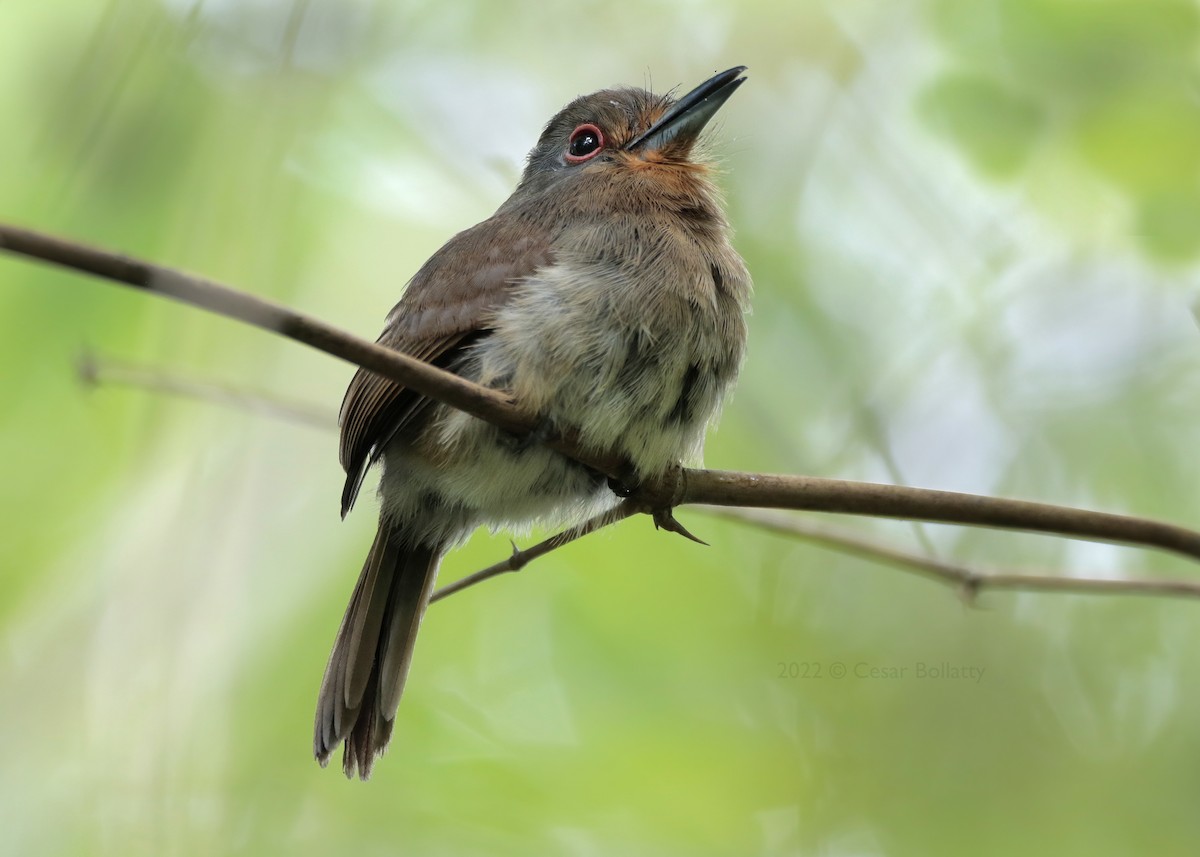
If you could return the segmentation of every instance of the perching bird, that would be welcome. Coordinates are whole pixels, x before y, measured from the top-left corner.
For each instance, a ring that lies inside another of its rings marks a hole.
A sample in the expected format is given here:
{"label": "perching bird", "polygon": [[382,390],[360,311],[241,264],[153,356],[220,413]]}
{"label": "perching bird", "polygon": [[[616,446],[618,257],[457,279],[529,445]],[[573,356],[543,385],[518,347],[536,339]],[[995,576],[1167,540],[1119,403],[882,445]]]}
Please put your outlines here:
{"label": "perching bird", "polygon": [[[678,100],[633,88],[608,89],[575,99],[551,119],[531,153],[517,189],[492,217],[452,238],[417,272],[385,323],[379,343],[505,392],[550,431],[573,430],[583,447],[624,456],[633,482],[700,454],[705,432],[738,375],[744,349],[751,278],[730,243],[730,231],[710,169],[694,145],[707,122],[745,79],[741,66],[716,75]],[[576,520],[616,502],[604,477],[532,440],[522,440],[364,369],[351,380],[342,405],[340,457],[347,474],[341,514],[350,510],[369,465],[382,462],[379,529],[336,637],[320,690],[315,725],[314,754],[323,766],[343,740],[345,774],[366,779],[389,741],[419,627],[442,556],[482,524],[497,528]]]}

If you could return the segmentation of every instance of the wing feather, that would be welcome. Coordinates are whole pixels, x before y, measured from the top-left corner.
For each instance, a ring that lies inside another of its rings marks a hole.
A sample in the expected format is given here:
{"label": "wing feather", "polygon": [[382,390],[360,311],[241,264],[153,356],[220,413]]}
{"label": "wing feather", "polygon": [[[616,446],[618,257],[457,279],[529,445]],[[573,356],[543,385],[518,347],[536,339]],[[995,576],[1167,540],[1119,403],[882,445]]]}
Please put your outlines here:
{"label": "wing feather", "polygon": [[[550,232],[514,214],[499,214],[452,238],[412,278],[401,300],[390,313],[378,343],[443,368],[451,368],[467,346],[486,332],[487,318],[507,301],[517,283],[552,261]],[[397,383],[361,368],[350,382],[340,410],[340,459],[347,476],[342,496],[342,516],[352,507],[367,471],[393,437],[417,430],[430,401]]]}

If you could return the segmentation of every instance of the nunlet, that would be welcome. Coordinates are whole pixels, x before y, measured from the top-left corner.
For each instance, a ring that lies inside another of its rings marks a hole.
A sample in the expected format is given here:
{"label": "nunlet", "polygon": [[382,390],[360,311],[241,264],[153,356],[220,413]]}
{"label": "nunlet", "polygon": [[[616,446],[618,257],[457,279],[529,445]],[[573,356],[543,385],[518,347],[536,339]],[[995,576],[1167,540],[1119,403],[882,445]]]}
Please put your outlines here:
{"label": "nunlet", "polygon": [[[705,431],[737,377],[744,350],[751,278],[730,243],[730,231],[709,167],[697,153],[696,142],[709,119],[745,80],[741,66],[716,75],[678,100],[633,88],[605,90],[575,99],[550,120],[531,154],[517,189],[492,217],[452,238],[415,274],[385,324],[379,343],[507,393],[552,431],[570,429],[587,448],[623,455],[633,481],[699,455]],[[500,527],[575,521],[617,502],[605,479],[535,442],[525,442],[363,369],[350,382],[341,410],[341,462],[347,473],[341,512],[350,510],[369,465],[382,464],[380,526],[339,629],[321,686],[315,722],[314,753],[322,765],[344,741],[344,771],[365,779],[389,741],[419,627],[443,555],[481,525]],[[467,155],[478,140],[463,140]]]}

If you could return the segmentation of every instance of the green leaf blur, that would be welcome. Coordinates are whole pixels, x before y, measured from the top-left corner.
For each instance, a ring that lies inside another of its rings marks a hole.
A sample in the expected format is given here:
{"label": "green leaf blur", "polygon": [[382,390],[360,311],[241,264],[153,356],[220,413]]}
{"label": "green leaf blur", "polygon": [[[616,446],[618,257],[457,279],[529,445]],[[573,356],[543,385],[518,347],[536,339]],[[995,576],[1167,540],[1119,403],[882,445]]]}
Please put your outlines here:
{"label": "green leaf blur", "polygon": [[1043,149],[1042,158],[1075,157],[1090,169],[1076,180],[1109,182],[1125,199],[1133,238],[1149,256],[1168,263],[1189,263],[1200,254],[1200,230],[1195,228],[1200,199],[1200,102],[1197,97],[1196,49],[1200,34],[1200,7],[1190,0],[986,0],[976,3],[936,0],[931,7],[934,28],[951,57],[946,69],[928,85],[923,111],[931,127],[957,144],[984,175],[1014,180],[1035,146]]}

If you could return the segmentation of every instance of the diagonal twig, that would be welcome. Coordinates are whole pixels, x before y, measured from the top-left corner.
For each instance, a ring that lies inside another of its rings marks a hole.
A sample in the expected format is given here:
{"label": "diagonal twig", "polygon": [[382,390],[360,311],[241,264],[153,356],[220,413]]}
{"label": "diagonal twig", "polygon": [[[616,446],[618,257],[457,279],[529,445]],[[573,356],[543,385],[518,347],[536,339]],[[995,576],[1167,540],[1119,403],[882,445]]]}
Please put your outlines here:
{"label": "diagonal twig", "polygon": [[[955,587],[970,603],[984,589],[1100,594],[1200,597],[1200,583],[1174,580],[1120,580],[1009,572],[941,561],[926,555],[906,551],[847,530],[817,525],[793,515],[764,510],[709,506],[703,509],[709,514],[822,545],[829,548],[895,567]],[[97,385],[113,383],[241,407],[279,419],[303,422],[332,430],[336,425],[336,416],[330,411],[298,401],[288,401],[211,382],[202,382],[137,364],[85,355],[80,364],[80,373],[86,382]],[[638,511],[632,504],[623,504],[577,529],[565,531],[523,552],[514,546],[513,555],[439,590],[431,600],[438,600],[503,573],[518,570],[555,549]]]}
{"label": "diagonal twig", "polygon": [[896,567],[900,569],[956,588],[968,603],[973,603],[978,594],[986,590],[1008,590],[1064,593],[1200,597],[1200,582],[1158,579],[1145,580],[1093,578],[1005,571],[942,561],[901,549],[849,531],[818,526],[794,516],[766,510],[706,507],[705,511],[718,517],[758,527],[763,530],[818,544],[827,548]]}
{"label": "diagonal twig", "polygon": [[[140,365],[104,358],[85,353],[77,364],[80,377],[86,384],[98,386],[113,384],[242,408],[286,421],[297,422],[328,430],[336,430],[337,416],[331,411],[299,401],[289,401],[213,382],[204,382]],[[438,590],[430,599],[432,603],[504,573],[521,570],[530,562],[593,532],[638,513],[635,504],[627,502],[524,550],[518,549],[514,543],[512,554],[504,560],[466,576]]]}
{"label": "diagonal twig", "polygon": [[286,400],[265,392],[235,388],[215,382],[196,379],[141,365],[99,356],[86,351],[78,358],[77,367],[78,377],[89,387],[112,386],[130,387],[184,398],[204,401],[274,417],[291,422],[323,429],[336,429],[337,415],[335,411],[303,402]]}
{"label": "diagonal twig", "polygon": [[786,509],[920,520],[932,523],[961,524],[1057,535],[1083,539],[1152,547],[1200,560],[1200,532],[1157,520],[1022,500],[883,484],[852,482],[818,477],[744,473],[708,470],[684,472],[689,485],[680,493],[684,502],[722,506]]}
{"label": "diagonal twig", "polygon": [[518,550],[514,544],[513,553],[506,559],[440,588],[430,599],[431,603],[459,592],[479,583],[505,573],[519,571],[529,563],[569,543],[640,512],[635,503],[626,500],[609,510],[524,550]]}

